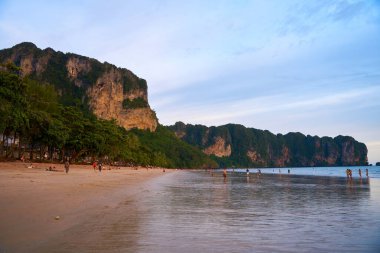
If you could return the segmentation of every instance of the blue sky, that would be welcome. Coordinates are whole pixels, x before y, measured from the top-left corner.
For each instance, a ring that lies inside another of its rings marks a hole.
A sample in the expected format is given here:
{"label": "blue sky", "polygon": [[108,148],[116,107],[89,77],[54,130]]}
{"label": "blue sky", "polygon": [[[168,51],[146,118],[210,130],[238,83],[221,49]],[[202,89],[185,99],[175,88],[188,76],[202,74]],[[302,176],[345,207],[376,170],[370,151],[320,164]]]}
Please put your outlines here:
{"label": "blue sky", "polygon": [[369,150],[369,160],[372,164],[380,159],[380,1],[371,0],[267,1],[127,1],[0,1],[0,48],[7,48],[24,41],[31,41],[41,48],[51,47],[62,52],[71,52],[91,57],[127,68],[148,81],[150,104],[156,112],[161,123],[166,125],[181,121],[194,124],[217,125],[237,123],[250,127],[269,130],[274,133],[301,132],[305,134],[324,136],[349,135],[366,144]]}

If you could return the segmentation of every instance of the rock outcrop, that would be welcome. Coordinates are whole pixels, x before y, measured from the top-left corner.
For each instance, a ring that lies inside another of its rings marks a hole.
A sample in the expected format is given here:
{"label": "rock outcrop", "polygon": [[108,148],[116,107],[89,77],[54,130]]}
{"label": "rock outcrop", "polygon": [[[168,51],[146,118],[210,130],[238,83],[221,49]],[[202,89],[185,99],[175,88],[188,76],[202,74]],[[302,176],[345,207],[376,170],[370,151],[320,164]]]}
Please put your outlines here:
{"label": "rock outcrop", "polygon": [[209,155],[214,155],[221,166],[242,166],[246,167],[253,166],[275,167],[298,166],[334,166],[367,165],[367,147],[363,144],[348,136],[338,136],[334,138],[329,137],[307,136],[300,133],[289,133],[285,135],[275,135],[269,132],[252,128],[247,128],[240,125],[232,124],[216,127],[208,127],[200,125],[192,125],[178,122],[173,126],[169,127],[178,137],[192,145],[201,148],[203,152]]}
{"label": "rock outcrop", "polygon": [[[101,63],[97,60],[75,54],[67,53],[57,52],[50,48],[42,50],[36,47],[34,44],[25,42],[17,45],[9,49],[0,50],[0,62],[4,62],[11,61],[21,68],[22,75],[44,82],[54,85],[65,104],[76,104],[81,103],[98,117],[106,120],[115,119],[117,123],[127,129],[135,128],[146,129],[153,131],[157,128],[158,122],[155,113],[148,104],[147,85],[145,80],[138,77],[128,70],[123,68],[119,68],[108,63]],[[125,103],[126,99],[128,101],[140,100],[140,103]]]}
{"label": "rock outcrop", "polygon": [[218,157],[227,157],[231,155],[231,146],[230,144],[226,144],[225,140],[219,136],[215,138],[215,140],[214,144],[211,145],[204,149],[203,152],[208,155],[214,155]]}

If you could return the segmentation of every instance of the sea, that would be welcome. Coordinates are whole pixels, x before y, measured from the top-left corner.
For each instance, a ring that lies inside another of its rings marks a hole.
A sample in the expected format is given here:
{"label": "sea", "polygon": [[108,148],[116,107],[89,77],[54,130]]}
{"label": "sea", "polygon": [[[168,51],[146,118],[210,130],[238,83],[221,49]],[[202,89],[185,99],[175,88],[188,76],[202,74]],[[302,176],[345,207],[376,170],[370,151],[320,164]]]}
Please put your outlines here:
{"label": "sea", "polygon": [[[368,170],[368,175],[372,178],[380,178],[380,166],[343,166],[341,167],[298,167],[290,168],[292,167],[286,168],[248,168],[250,173],[255,173],[259,172],[269,174],[287,174],[285,173],[296,175],[322,176],[341,177],[346,177],[346,170],[349,169],[352,171],[352,178],[360,178],[359,171],[361,169],[362,178],[366,178],[366,170]],[[232,172],[236,171],[237,172],[242,172],[246,173],[247,168],[231,168],[227,170]]]}
{"label": "sea", "polygon": [[[300,168],[289,168],[261,169],[260,175],[257,168],[251,168],[248,176],[245,169],[229,168],[227,178],[223,177],[222,171],[196,171],[182,170],[154,179],[135,202],[135,210],[129,209],[130,202],[122,203],[113,214],[114,219],[98,217],[98,222],[91,225],[91,231],[98,231],[100,237],[96,240],[82,240],[70,246],[70,241],[58,248],[64,252],[79,250],[78,252],[178,252],[182,253],[227,252],[380,252],[380,167],[351,167],[353,178],[347,178],[345,172],[348,167]],[[358,174],[359,168],[362,170],[362,178]],[[365,168],[369,171],[366,177]]]}

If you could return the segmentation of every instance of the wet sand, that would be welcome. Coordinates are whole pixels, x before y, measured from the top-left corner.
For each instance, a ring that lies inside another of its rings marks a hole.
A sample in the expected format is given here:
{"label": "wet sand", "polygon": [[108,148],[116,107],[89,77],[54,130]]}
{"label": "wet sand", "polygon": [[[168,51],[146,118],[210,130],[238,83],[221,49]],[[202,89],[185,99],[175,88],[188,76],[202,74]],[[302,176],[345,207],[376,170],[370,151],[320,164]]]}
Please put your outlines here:
{"label": "wet sand", "polygon": [[379,252],[380,204],[380,179],[358,179],[348,180],[344,177],[310,176],[286,174],[264,174],[259,177],[253,172],[248,178],[245,173],[229,173],[225,180],[221,171],[217,171],[212,175],[208,172],[201,171],[163,172],[161,168],[152,170],[129,168],[99,172],[93,170],[91,166],[73,166],[68,175],[64,174],[62,165],[56,168],[61,172],[44,171],[50,164],[36,164],[37,168],[28,169],[20,163],[0,163],[0,253],[7,252],[116,252],[183,252]]}
{"label": "wet sand", "polygon": [[[156,178],[169,174],[174,171],[168,170],[164,173],[161,168],[151,169],[132,167],[118,169],[114,167],[110,171],[106,165],[102,172],[94,171],[91,165],[71,165],[69,173],[64,173],[63,164],[36,163],[33,168],[27,168],[27,164],[19,162],[0,163],[0,252],[43,252],[44,246],[57,239],[63,240],[68,231],[75,231],[81,224],[90,222],[104,215],[112,215],[122,201],[132,214],[136,208],[134,200],[141,197],[142,193],[150,190],[149,182]],[[55,166],[56,171],[47,171],[48,166]],[[92,233],[97,231],[87,231]]]}

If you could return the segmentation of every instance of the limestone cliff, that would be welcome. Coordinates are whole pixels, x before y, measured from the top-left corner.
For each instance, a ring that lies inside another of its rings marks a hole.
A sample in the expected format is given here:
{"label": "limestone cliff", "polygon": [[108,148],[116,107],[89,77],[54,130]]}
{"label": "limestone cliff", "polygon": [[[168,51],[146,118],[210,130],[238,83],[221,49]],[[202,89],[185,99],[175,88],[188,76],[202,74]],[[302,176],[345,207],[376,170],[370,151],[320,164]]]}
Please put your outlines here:
{"label": "limestone cliff", "polygon": [[178,122],[173,126],[169,127],[178,137],[192,145],[199,147],[208,155],[215,155],[217,160],[221,166],[267,166],[274,167],[297,166],[333,166],[356,165],[367,165],[367,149],[365,145],[348,136],[338,136],[334,138],[329,137],[307,136],[300,133],[289,133],[285,135],[275,135],[266,130],[265,131],[234,124],[230,124],[217,127],[208,127],[200,125],[192,125]]}
{"label": "limestone cliff", "polygon": [[218,157],[227,157],[231,155],[231,145],[226,143],[224,139],[218,136],[218,137],[215,138],[215,140],[214,144],[211,145],[204,149],[203,152],[208,155],[210,155],[212,154]]}
{"label": "limestone cliff", "polygon": [[[61,97],[62,101],[66,104],[78,105],[80,102],[98,117],[106,120],[115,119],[117,123],[127,129],[135,128],[144,129],[155,131],[158,123],[155,113],[148,104],[147,85],[145,80],[138,77],[128,70],[123,68],[119,68],[109,63],[101,63],[97,60],[75,54],[67,53],[57,52],[50,48],[42,50],[38,48],[33,43],[21,43],[9,49],[0,50],[0,62],[4,62],[11,61],[20,66],[23,76],[28,76],[33,79],[54,85]],[[134,103],[134,101],[139,101],[139,103]]]}

